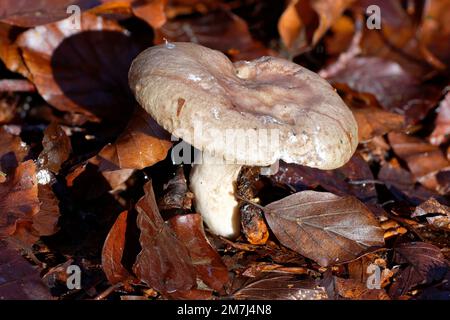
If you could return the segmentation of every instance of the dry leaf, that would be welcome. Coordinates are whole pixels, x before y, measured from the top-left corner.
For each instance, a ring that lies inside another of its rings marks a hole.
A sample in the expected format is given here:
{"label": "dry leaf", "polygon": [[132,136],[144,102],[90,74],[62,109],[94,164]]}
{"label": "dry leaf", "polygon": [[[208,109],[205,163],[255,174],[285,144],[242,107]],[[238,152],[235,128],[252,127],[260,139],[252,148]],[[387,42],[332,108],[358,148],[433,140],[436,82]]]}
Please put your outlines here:
{"label": "dry leaf", "polygon": [[378,222],[368,208],[354,197],[340,197],[330,193],[310,191],[302,191],[270,204],[265,207],[265,217],[272,231],[282,244],[317,262],[322,266],[345,262],[356,258],[362,253],[372,247],[384,245],[383,232]]}
{"label": "dry leaf", "polygon": [[188,251],[184,245],[175,235],[162,218],[157,207],[151,181],[144,186],[145,194],[136,205],[136,209],[138,212],[137,224],[141,231],[140,242],[142,249],[137,258],[133,270],[140,280],[144,282],[150,287],[164,294],[172,293],[176,291],[188,291],[196,286],[196,281],[195,270],[190,257]]}
{"label": "dry leaf", "polygon": [[44,168],[48,169],[54,173],[58,173],[60,169],[62,164],[68,159],[72,150],[70,138],[66,134],[64,130],[55,122],[52,122],[46,129],[44,132],[44,135],[42,143],[43,145],[43,149],[38,158],[38,163],[40,168]]}

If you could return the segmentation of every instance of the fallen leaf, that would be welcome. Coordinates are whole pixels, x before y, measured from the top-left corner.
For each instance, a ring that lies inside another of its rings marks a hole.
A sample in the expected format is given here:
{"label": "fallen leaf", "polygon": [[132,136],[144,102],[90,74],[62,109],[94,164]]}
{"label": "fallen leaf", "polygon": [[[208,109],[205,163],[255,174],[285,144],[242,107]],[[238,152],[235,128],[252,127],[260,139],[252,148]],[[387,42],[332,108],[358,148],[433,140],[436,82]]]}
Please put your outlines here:
{"label": "fallen leaf", "polygon": [[178,239],[170,228],[164,221],[161,216],[157,207],[151,181],[144,186],[145,194],[136,205],[136,209],[138,213],[137,224],[141,231],[140,240],[142,250],[137,257],[133,270],[140,280],[144,282],[150,287],[164,294],[171,293],[175,291],[188,291],[196,286],[196,277],[195,270],[188,251],[182,242]]}
{"label": "fallen leaf", "polygon": [[29,160],[20,164],[13,173],[9,175],[6,182],[0,184],[0,237],[5,237],[13,235],[16,230],[17,224],[19,222],[32,222],[33,218],[39,211],[38,187],[36,177],[36,167],[33,161]]}
{"label": "fallen leaf", "polygon": [[426,216],[427,222],[437,228],[440,228],[445,230],[450,231],[450,207],[439,203],[436,199],[432,198],[416,207],[411,217],[417,217]]}
{"label": "fallen leaf", "polygon": [[314,188],[320,186],[330,192],[341,196],[348,195],[353,195],[364,202],[374,202],[377,198],[377,194],[373,183],[374,177],[368,164],[360,155],[356,153],[347,164],[340,168],[335,170],[320,170],[304,166],[292,164],[287,164],[281,161],[279,171],[274,175],[269,177],[278,183],[286,184],[292,187],[298,192],[306,188]]}
{"label": "fallen leaf", "polygon": [[169,41],[186,42],[192,42],[200,44],[207,47],[221,51],[230,55],[233,60],[249,60],[257,58],[264,55],[269,55],[270,51],[264,48],[262,44],[252,38],[245,21],[230,11],[225,9],[220,9],[209,12],[197,18],[178,18],[173,20],[169,20],[166,24],[156,31],[155,42],[157,44],[163,43],[165,39]]}
{"label": "fallen leaf", "polygon": [[407,264],[406,268],[401,271],[389,291],[389,294],[394,297],[398,297],[404,295],[413,288],[420,284],[428,284],[437,281],[442,280],[448,271],[449,267],[448,263],[445,259],[439,248],[428,243],[416,242],[412,242],[408,243],[403,243],[394,248],[395,252],[394,261],[399,264]]}
{"label": "fallen leaf", "polygon": [[72,150],[70,138],[66,134],[64,130],[55,122],[52,122],[46,129],[44,132],[44,135],[42,143],[43,145],[43,149],[38,158],[38,163],[40,168],[44,168],[48,169],[55,174],[59,172],[61,166],[69,157]]}
{"label": "fallen leaf", "polygon": [[335,285],[337,292],[341,297],[354,300],[390,300],[390,298],[384,289],[369,289],[365,283],[362,283],[353,279],[346,279],[335,277]]}
{"label": "fallen leaf", "polygon": [[278,24],[278,28],[282,41],[291,53],[293,57],[308,48],[313,47],[318,43],[321,38],[337,19],[341,16],[344,11],[355,0],[336,0],[338,1],[324,0],[313,1],[307,0],[291,0],[279,20]]}
{"label": "fallen leaf", "polygon": [[146,45],[133,39],[117,23],[85,12],[81,17],[81,29],[73,28],[71,24],[66,20],[30,29],[20,35],[17,41],[25,62],[32,75],[34,83],[39,93],[49,104],[62,111],[83,115],[92,121],[107,121],[110,129],[120,128],[129,118],[135,105],[135,101],[128,87],[127,74],[131,62]]}
{"label": "fallen leaf", "polygon": [[187,247],[195,269],[199,278],[207,285],[211,288],[219,292],[223,292],[225,286],[229,281],[228,271],[217,251],[212,248],[205,235],[203,228],[203,222],[199,214],[188,214],[184,215],[177,215],[169,219],[169,225],[175,233],[177,238]]}
{"label": "fallen leaf", "polygon": [[22,257],[16,250],[9,248],[6,242],[0,240],[0,272],[1,276],[0,281],[0,300],[53,300],[52,296],[49,291],[49,288],[45,286],[40,277],[39,272],[36,268],[31,266],[29,262]]}
{"label": "fallen leaf", "polygon": [[330,82],[340,84],[345,84],[357,92],[363,92],[373,94],[381,105],[386,111],[397,113],[405,116],[407,124],[414,124],[423,119],[439,100],[441,96],[441,90],[435,86],[423,84],[420,80],[412,75],[397,62],[376,57],[356,57],[345,61],[345,65],[335,69],[336,71],[327,73],[327,78]]}
{"label": "fallen leaf", "polygon": [[165,159],[172,144],[169,133],[159,126],[153,118],[141,108],[137,107],[130,121],[125,129],[115,142],[107,145],[100,151],[99,156],[115,165],[119,169],[143,169]]}
{"label": "fallen leaf", "polygon": [[7,174],[12,170],[17,167],[20,162],[24,159],[28,152],[28,148],[26,144],[22,142],[20,137],[13,135],[9,133],[4,129],[0,127],[0,170]]}
{"label": "fallen leaf", "polygon": [[59,205],[59,201],[52,190],[52,186],[48,184],[44,185],[38,184],[38,196],[40,204],[39,211],[33,218],[32,226],[37,232],[40,236],[49,236],[55,234],[59,229],[58,225],[58,221],[60,216]]}
{"label": "fallen leaf", "polygon": [[447,93],[445,97],[441,102],[437,110],[438,115],[435,122],[435,128],[430,137],[430,143],[434,145],[440,145],[449,141],[450,137],[450,93]]}
{"label": "fallen leaf", "polygon": [[428,143],[421,139],[401,133],[391,132],[388,136],[389,141],[395,153],[408,164],[408,168],[410,169],[417,181],[424,185],[426,187],[433,190],[437,190],[438,186],[436,179],[436,174],[441,170],[450,167],[450,163],[439,148]]}
{"label": "fallen leaf", "polygon": [[175,176],[163,187],[164,195],[158,200],[158,206],[161,211],[176,210],[181,210],[186,211],[191,210],[193,198],[194,198],[193,194],[189,191],[186,179],[184,175],[183,167],[179,167],[176,172]]}
{"label": "fallen leaf", "polygon": [[310,191],[304,191],[296,193],[281,200],[271,203],[265,207],[265,217],[271,229],[280,242],[284,245],[315,261],[322,266],[345,262],[356,258],[362,253],[372,247],[384,245],[383,232],[378,222],[369,209],[355,198],[350,196],[340,197],[330,193]]}
{"label": "fallen leaf", "polygon": [[128,212],[129,211],[125,211],[120,214],[109,232],[104,244],[102,251],[102,267],[108,280],[112,285],[120,282],[125,283],[133,279],[134,278],[122,264],[122,259],[125,247]]}
{"label": "fallen leaf", "polygon": [[328,296],[324,288],[319,286],[312,278],[294,275],[286,275],[274,273],[270,273],[264,274],[257,278],[250,278],[237,290],[232,295],[233,298],[239,300],[327,300]]}
{"label": "fallen leaf", "polygon": [[17,72],[23,75],[24,77],[29,78],[30,76],[29,72],[26,67],[17,45],[15,41],[18,34],[18,30],[13,27],[13,26],[0,22],[0,58],[3,62],[7,68],[13,72]]}

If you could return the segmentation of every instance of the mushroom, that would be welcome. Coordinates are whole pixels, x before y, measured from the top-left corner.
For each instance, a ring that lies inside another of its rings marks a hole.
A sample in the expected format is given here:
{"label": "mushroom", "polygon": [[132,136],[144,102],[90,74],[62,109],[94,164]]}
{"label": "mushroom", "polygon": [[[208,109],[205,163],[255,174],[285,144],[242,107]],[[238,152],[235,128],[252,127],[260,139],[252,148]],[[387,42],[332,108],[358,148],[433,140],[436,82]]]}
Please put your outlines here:
{"label": "mushroom", "polygon": [[280,160],[321,169],[335,169],[345,164],[357,148],[357,124],[351,112],[329,83],[315,73],[284,59],[266,56],[252,61],[241,61],[233,63],[222,53],[196,44],[179,42],[151,47],[143,52],[133,61],[129,74],[130,86],[141,106],[165,129],[201,151],[203,155],[202,163],[194,165],[190,179],[190,186],[195,195],[195,207],[202,215],[205,223],[213,233],[230,238],[238,236],[240,230],[238,203],[234,195],[236,181],[242,165],[269,166]]}

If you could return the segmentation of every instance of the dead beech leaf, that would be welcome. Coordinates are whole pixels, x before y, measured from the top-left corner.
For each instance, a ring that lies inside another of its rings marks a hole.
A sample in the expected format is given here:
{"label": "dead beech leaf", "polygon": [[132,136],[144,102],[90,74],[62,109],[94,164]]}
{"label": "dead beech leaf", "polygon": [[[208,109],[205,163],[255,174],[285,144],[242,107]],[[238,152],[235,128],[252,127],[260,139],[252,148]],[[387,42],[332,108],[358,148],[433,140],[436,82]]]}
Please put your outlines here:
{"label": "dead beech leaf", "polygon": [[449,269],[448,263],[445,259],[439,248],[431,244],[420,242],[413,242],[409,243],[403,243],[394,248],[395,252],[394,261],[399,264],[407,264],[406,268],[399,273],[389,291],[389,294],[394,297],[398,297],[403,295],[416,286],[420,284],[428,284],[437,281],[442,280],[445,276]]}
{"label": "dead beech leaf", "polygon": [[6,242],[0,240],[0,272],[1,276],[0,281],[0,300],[51,300],[52,296],[49,290],[42,281],[39,275],[39,271],[26,260],[15,250],[9,247]]}
{"label": "dead beech leaf", "polygon": [[[411,74],[397,62],[376,57],[355,57],[344,62],[338,60],[336,64],[343,63],[344,65],[338,67],[334,66],[335,71],[326,73],[326,78],[334,84],[345,84],[355,91],[369,93],[375,96],[377,100],[384,109],[388,111],[404,115],[408,124],[415,123],[423,119],[439,100],[441,96],[441,90],[435,86],[422,84],[420,80]],[[333,69],[330,65],[329,70]]]}
{"label": "dead beech leaf", "polygon": [[134,272],[140,280],[144,282],[150,287],[158,291],[163,294],[167,294],[176,291],[187,291],[196,287],[196,277],[195,270],[187,249],[182,242],[178,239],[170,228],[164,221],[161,216],[157,207],[151,180],[144,186],[145,194],[136,205],[136,209],[138,213],[137,224],[141,231],[140,242],[142,250],[139,254],[133,267]]}
{"label": "dead beech leaf", "polygon": [[70,16],[72,14],[66,10],[71,5],[75,5],[82,9],[88,8],[96,4],[97,0],[41,0],[37,1],[21,0],[2,0],[0,7],[0,20],[7,23],[23,27],[31,27],[48,23],[64,19]]}
{"label": "dead beech leaf", "polygon": [[257,58],[264,55],[269,55],[270,51],[264,47],[261,43],[253,39],[249,31],[246,21],[241,18],[230,11],[223,8],[206,13],[198,18],[177,18],[169,21],[156,31],[155,42],[157,44],[163,43],[167,39],[168,41],[187,42],[192,42],[200,44],[210,48],[218,50],[228,54],[232,60],[249,60]]}
{"label": "dead beech leaf", "polygon": [[38,187],[38,194],[40,205],[39,211],[33,218],[32,228],[41,236],[49,236],[54,234],[59,230],[58,225],[58,220],[60,216],[59,205],[59,201],[55,195],[50,184],[45,185],[39,184]]}
{"label": "dead beech leaf", "polygon": [[280,162],[280,168],[278,172],[271,177],[275,182],[288,185],[298,191],[304,190],[306,188],[315,188],[320,186],[330,192],[341,196],[348,195],[352,195],[366,203],[376,201],[377,195],[374,184],[369,182],[375,179],[368,164],[357,152],[346,165],[338,169],[332,170],[321,170],[304,166]]}
{"label": "dead beech leaf", "polygon": [[441,170],[450,167],[450,163],[439,148],[430,144],[422,139],[401,133],[390,132],[388,136],[389,141],[395,153],[406,162],[409,168],[418,182],[430,189],[434,190],[438,190],[438,183],[436,179],[436,174]]}
{"label": "dead beech leaf", "polygon": [[340,197],[330,193],[310,191],[302,191],[270,204],[265,207],[265,217],[271,229],[279,241],[284,245],[315,261],[322,266],[345,262],[356,258],[363,252],[372,247],[384,245],[383,232],[378,222],[369,209],[357,199],[350,196]]}
{"label": "dead beech leaf", "polygon": [[2,60],[6,67],[13,72],[21,73],[25,78],[30,78],[30,74],[26,67],[17,45],[15,42],[16,36],[16,31],[13,26],[0,22],[0,60]]}
{"label": "dead beech leaf", "polygon": [[447,93],[445,97],[441,102],[438,109],[437,108],[438,115],[435,122],[436,126],[430,137],[430,143],[434,145],[440,145],[450,140],[450,93]]}
{"label": "dead beech leaf", "polygon": [[286,9],[280,18],[278,24],[278,30],[282,40],[285,45],[292,54],[294,56],[299,53],[308,48],[316,45],[320,39],[333,24],[342,14],[347,7],[351,5],[354,0],[291,0]]}
{"label": "dead beech leaf", "polygon": [[41,95],[49,104],[62,111],[83,115],[92,121],[107,120],[110,124],[123,125],[131,116],[135,103],[127,84],[127,73],[132,60],[146,45],[134,40],[117,23],[85,12],[81,17],[81,29],[77,30],[66,20],[30,29],[20,35],[17,41],[25,62],[32,75],[34,84]]}
{"label": "dead beech leaf", "polygon": [[151,166],[160,161],[165,159],[172,144],[169,133],[159,126],[155,120],[146,112],[142,108],[137,107],[127,127],[115,142],[106,146],[100,151],[99,156],[115,165],[120,169],[142,169],[146,167]]}
{"label": "dead beech leaf", "polygon": [[70,138],[66,134],[64,130],[55,122],[52,122],[46,129],[44,132],[44,135],[42,143],[43,145],[43,149],[38,158],[39,167],[48,169],[54,173],[58,173],[60,169],[62,164],[68,159],[72,150]]}
{"label": "dead beech leaf", "polygon": [[124,283],[132,279],[133,277],[122,264],[122,259],[124,251],[126,238],[125,239],[127,225],[128,211],[125,211],[120,214],[109,232],[104,244],[102,252],[102,267],[108,280],[112,285],[120,282]]}
{"label": "dead beech leaf", "polygon": [[163,189],[164,193],[162,197],[158,200],[158,206],[161,211],[176,210],[190,211],[192,207],[192,203],[194,196],[189,190],[186,179],[184,173],[183,167],[179,167],[176,172],[174,177],[170,179],[168,183],[164,185]]}
{"label": "dead beech leaf", "polygon": [[319,286],[318,283],[311,278],[294,275],[288,275],[276,273],[263,273],[260,277],[254,278],[250,278],[237,290],[233,293],[232,298],[239,300],[327,300],[328,296],[324,288]]}
{"label": "dead beech leaf", "polygon": [[219,292],[223,291],[225,286],[229,281],[228,271],[216,250],[212,248],[205,235],[203,228],[203,222],[200,214],[187,214],[185,215],[177,215],[170,219],[169,220],[169,224],[179,240],[187,247],[195,269],[199,278],[211,288]]}
{"label": "dead beech leaf", "polygon": [[6,182],[0,184],[0,237],[4,237],[11,236],[16,230],[18,222],[31,222],[34,216],[38,213],[39,209],[38,188],[36,176],[36,167],[33,161],[29,160],[20,164],[8,177]]}
{"label": "dead beech leaf", "polygon": [[417,217],[426,216],[427,222],[437,228],[443,229],[449,231],[450,231],[450,207],[439,203],[436,199],[432,198],[416,207],[411,217]]}
{"label": "dead beech leaf", "polygon": [[137,0],[132,3],[132,11],[134,15],[144,20],[151,26],[156,29],[161,28],[165,24],[167,20],[165,12],[165,8],[169,0],[147,0],[143,1]]}
{"label": "dead beech leaf", "polygon": [[390,298],[384,289],[369,289],[366,283],[359,282],[353,279],[346,279],[334,277],[335,281],[335,286],[338,294],[344,298],[355,300],[390,300]]}
{"label": "dead beech leaf", "polygon": [[28,152],[28,148],[25,143],[22,142],[20,138],[9,133],[4,129],[0,127],[0,171],[3,171],[6,175],[11,170],[17,167],[20,162],[24,159]]}

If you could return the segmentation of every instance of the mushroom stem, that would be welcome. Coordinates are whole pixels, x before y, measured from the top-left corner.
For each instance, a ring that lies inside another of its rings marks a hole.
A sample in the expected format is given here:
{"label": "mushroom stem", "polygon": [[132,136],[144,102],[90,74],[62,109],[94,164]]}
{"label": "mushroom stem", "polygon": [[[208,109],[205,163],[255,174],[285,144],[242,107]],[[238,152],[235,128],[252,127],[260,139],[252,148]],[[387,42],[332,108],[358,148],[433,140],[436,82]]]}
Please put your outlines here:
{"label": "mushroom stem", "polygon": [[242,165],[238,164],[219,164],[221,162],[209,161],[205,163],[194,165],[190,179],[190,187],[195,196],[195,208],[202,216],[204,221],[212,233],[228,238],[234,238],[238,236],[240,232],[240,221],[238,203],[235,197],[236,184]]}

